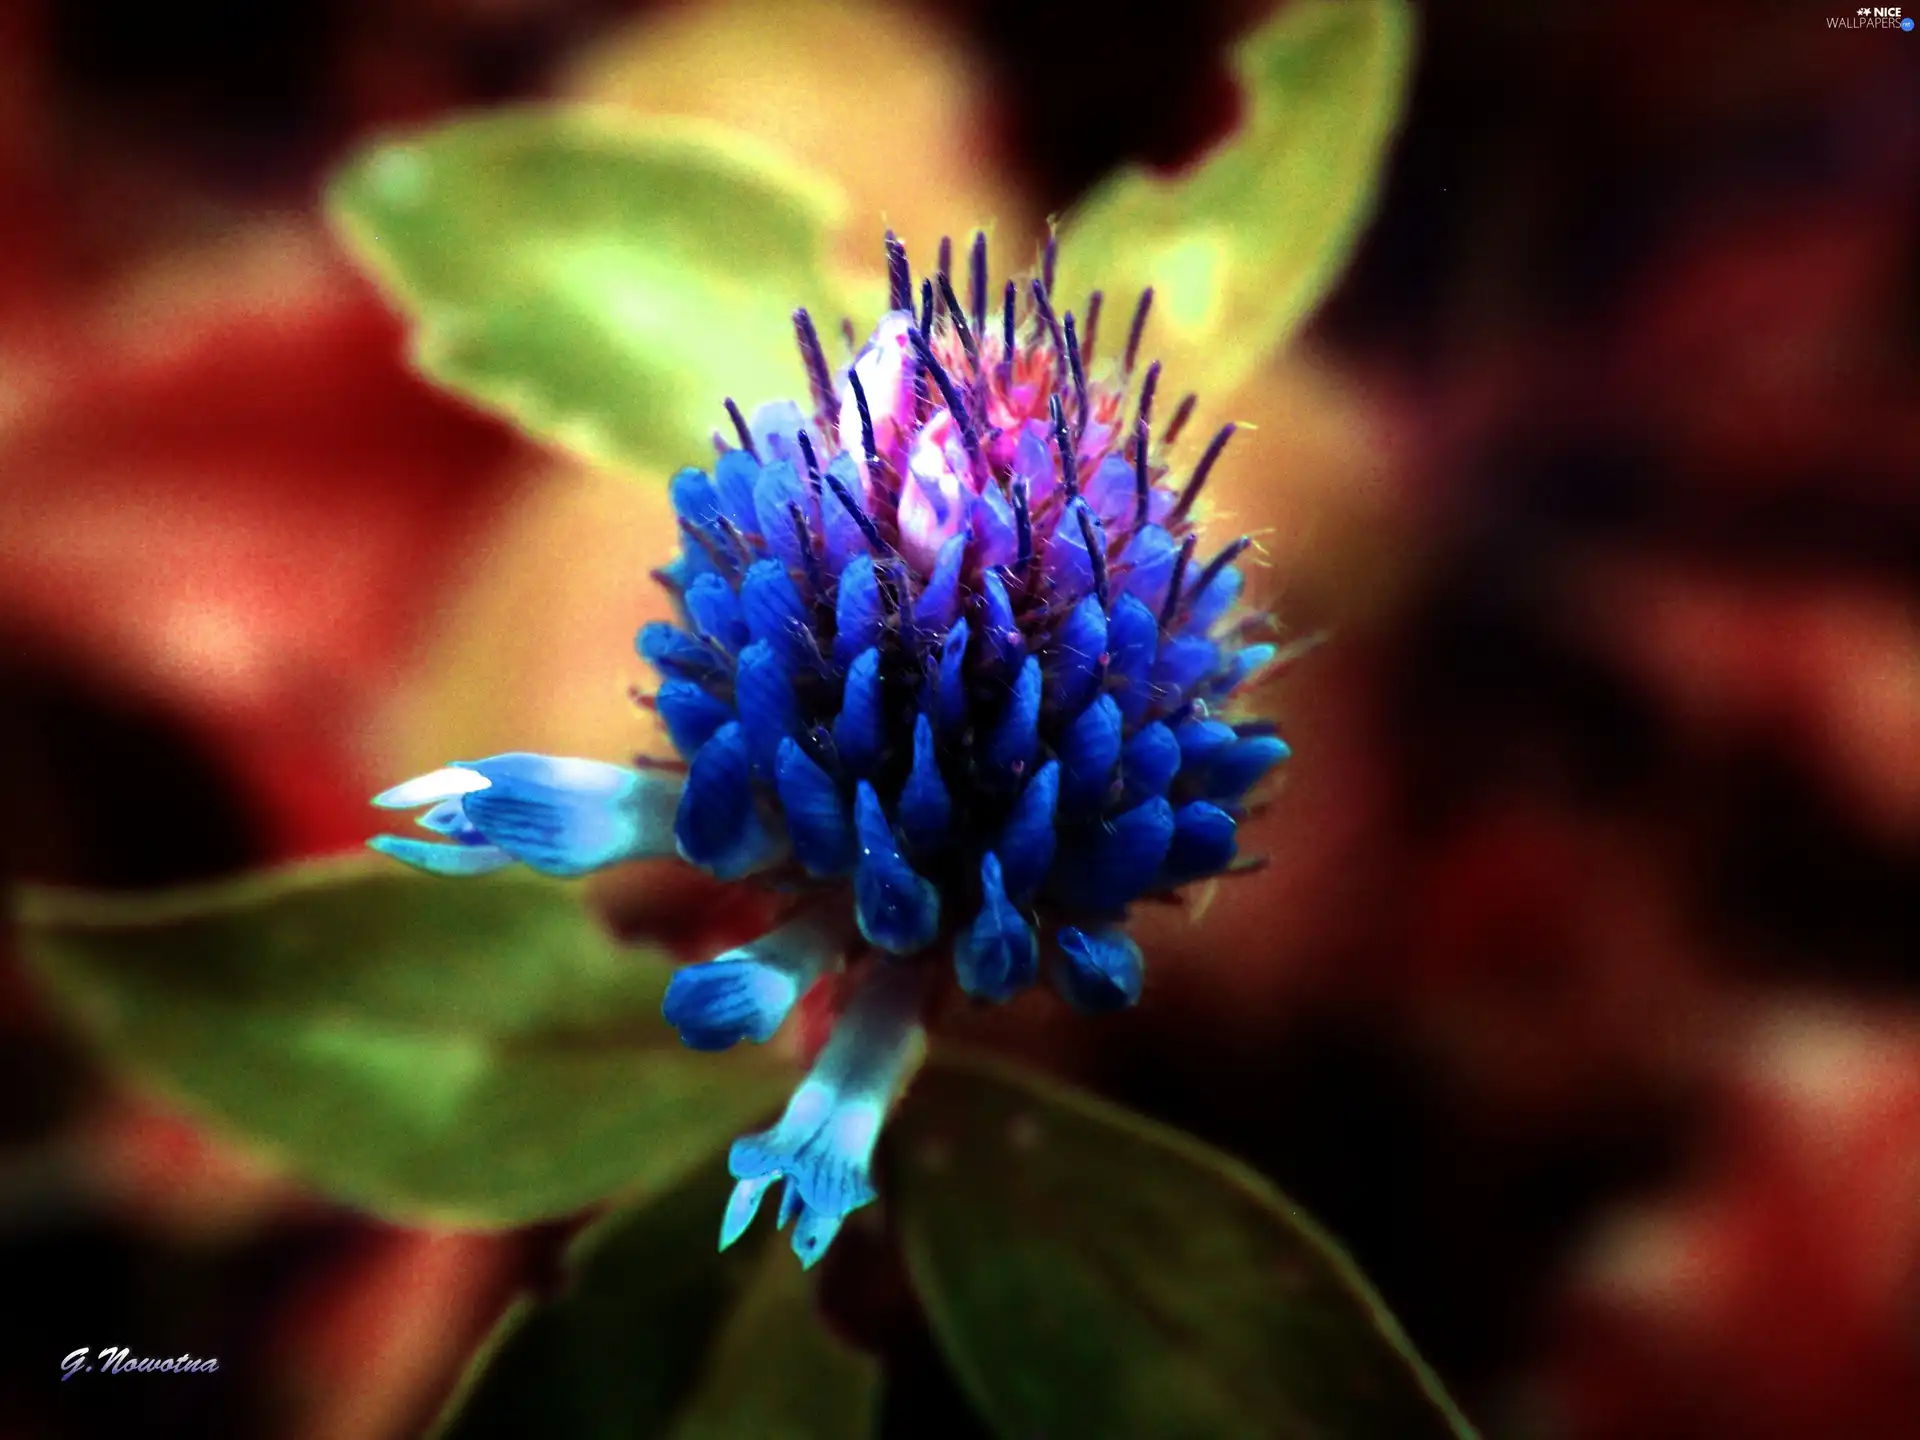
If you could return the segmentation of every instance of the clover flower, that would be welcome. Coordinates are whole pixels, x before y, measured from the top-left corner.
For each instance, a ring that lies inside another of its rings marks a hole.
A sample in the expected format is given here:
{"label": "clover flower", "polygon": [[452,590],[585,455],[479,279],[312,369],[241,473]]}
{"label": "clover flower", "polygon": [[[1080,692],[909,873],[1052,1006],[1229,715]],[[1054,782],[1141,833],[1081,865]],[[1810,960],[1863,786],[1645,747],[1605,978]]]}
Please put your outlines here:
{"label": "clover flower", "polygon": [[1194,506],[1235,427],[1224,426],[1177,485],[1168,456],[1195,403],[1190,394],[1156,435],[1157,363],[1136,371],[1153,292],[1142,294],[1118,357],[1097,363],[1098,293],[1081,322],[1054,306],[1050,242],[1037,277],[990,297],[985,236],[975,236],[963,310],[943,244],[939,272],[914,291],[905,249],[887,236],[891,309],[837,377],[806,311],[793,317],[812,402],[763,405],[751,422],[728,400],[736,445],[716,436],[717,464],[672,478],[681,553],[657,575],[675,599],[680,623],[646,625],[636,647],[661,676],[652,703],[685,767],[654,759],[637,768],[519,753],[454,764],[377,795],[384,808],[430,807],[419,821],[446,843],[377,836],[375,849],[439,875],[474,875],[514,863],[569,877],[630,859],[676,855],[726,881],[749,877],[792,898],[791,912],[768,936],[674,975],[663,1010],[688,1045],[706,1050],[770,1038],[814,984],[834,977],[838,1014],[829,1037],[776,1125],[735,1143],[721,1246],[738,1238],[776,1183],[797,1254],[811,1266],[852,1211],[874,1198],[870,1160],[882,1123],[923,1046],[923,1020],[947,975],[976,1001],[1005,1002],[1045,974],[1068,1003],[1091,1013],[1131,1006],[1142,993],[1142,953],[1122,928],[1129,906],[1232,868],[1247,795],[1288,751],[1269,723],[1222,718],[1237,689],[1276,656],[1257,616],[1238,617],[1246,536],[1203,555]]}

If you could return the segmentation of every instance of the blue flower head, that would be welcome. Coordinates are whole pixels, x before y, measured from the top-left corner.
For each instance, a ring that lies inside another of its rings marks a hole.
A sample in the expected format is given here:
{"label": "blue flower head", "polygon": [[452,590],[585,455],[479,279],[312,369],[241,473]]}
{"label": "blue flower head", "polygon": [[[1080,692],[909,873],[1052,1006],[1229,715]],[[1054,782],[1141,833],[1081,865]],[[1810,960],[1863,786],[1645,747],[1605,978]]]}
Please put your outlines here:
{"label": "blue flower head", "polygon": [[778,1124],[733,1146],[736,1191],[721,1232],[730,1245],[776,1185],[802,1261],[814,1263],[850,1212],[874,1198],[868,1169],[875,1140],[920,1048],[922,1013],[947,975],[975,1001],[1004,1003],[1044,976],[1071,1005],[1091,1013],[1127,1007],[1142,993],[1142,954],[1123,928],[1130,905],[1231,869],[1248,796],[1288,751],[1269,723],[1233,719],[1236,692],[1276,657],[1241,604],[1246,537],[1204,546],[1194,507],[1235,428],[1226,425],[1179,477],[1172,457],[1192,396],[1156,431],[1158,363],[1136,370],[1152,292],[1143,295],[1119,354],[1096,360],[1097,295],[1083,326],[1053,305],[1051,247],[1041,276],[989,298],[985,237],[975,237],[965,309],[945,269],[914,292],[904,249],[888,236],[891,308],[848,364],[835,371],[806,312],[794,315],[812,402],[764,405],[750,421],[728,400],[735,435],[710,470],[684,469],[670,482],[680,552],[661,572],[678,620],[645,626],[636,645],[661,679],[653,703],[679,760],[638,769],[519,753],[448,766],[376,796],[383,807],[429,807],[419,822],[445,842],[379,836],[376,849],[437,874],[472,875],[515,863],[567,877],[630,859],[674,855],[725,880],[750,878],[796,898],[792,915],[768,936],[675,976],[665,1015],[695,1049],[769,1040],[814,982],[840,972],[840,1018]]}

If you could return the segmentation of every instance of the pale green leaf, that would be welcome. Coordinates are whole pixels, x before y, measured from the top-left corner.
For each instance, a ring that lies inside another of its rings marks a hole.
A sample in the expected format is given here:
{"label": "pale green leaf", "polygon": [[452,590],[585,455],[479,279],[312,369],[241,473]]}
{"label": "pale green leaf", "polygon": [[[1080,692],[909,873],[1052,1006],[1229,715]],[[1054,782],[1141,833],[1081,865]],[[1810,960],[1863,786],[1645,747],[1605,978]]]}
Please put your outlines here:
{"label": "pale green leaf", "polygon": [[426,877],[378,861],[307,865],[200,890],[128,899],[34,890],[19,897],[20,947],[47,987],[112,1056],[207,1124],[270,1156],[317,1187],[390,1216],[500,1225],[568,1212],[618,1192],[645,1194],[714,1159],[727,1140],[777,1107],[791,1078],[763,1052],[707,1056],[687,1051],[659,1014],[671,962],[660,952],[615,944],[565,886],[511,875],[455,882]]}
{"label": "pale green leaf", "polygon": [[893,1123],[892,1197],[909,1264],[941,1346],[982,1415],[1005,1437],[1098,1436],[1103,1440],[1459,1440],[1473,1434],[1354,1264],[1304,1215],[1254,1172],[1192,1138],[1011,1067],[937,1053]]}
{"label": "pale green leaf", "polygon": [[347,243],[414,323],[417,362],[432,379],[597,462],[658,472],[711,458],[711,431],[726,425],[721,401],[731,395],[749,412],[762,401],[807,395],[790,325],[793,308],[829,299],[824,243],[842,203],[830,185],[740,135],[700,122],[632,119],[593,111],[525,109],[470,119],[378,145],[348,163],[328,188],[328,211]]}
{"label": "pale green leaf", "polygon": [[1170,385],[1207,394],[1232,388],[1276,350],[1323,296],[1345,263],[1370,208],[1408,81],[1412,50],[1413,14],[1404,0],[1293,0],[1236,48],[1233,64],[1245,99],[1242,126],[1220,147],[1178,177],[1161,178],[1139,168],[1124,169],[1103,182],[1067,217],[1061,237],[1060,266],[1064,303],[1076,307],[1089,290],[1100,287],[1124,316],[1143,287],[1156,289],[1146,355],[1164,359]]}

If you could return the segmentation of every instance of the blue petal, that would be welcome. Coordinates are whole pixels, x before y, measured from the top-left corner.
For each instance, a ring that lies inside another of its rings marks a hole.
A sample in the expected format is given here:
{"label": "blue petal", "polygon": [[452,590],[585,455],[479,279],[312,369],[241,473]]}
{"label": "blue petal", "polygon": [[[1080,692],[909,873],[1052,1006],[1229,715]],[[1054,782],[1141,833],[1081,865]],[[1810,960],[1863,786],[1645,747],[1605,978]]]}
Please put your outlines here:
{"label": "blue petal", "polygon": [[665,622],[650,622],[641,629],[636,640],[636,648],[640,656],[655,668],[663,677],[700,681],[725,675],[727,667],[723,657],[711,646]]}
{"label": "blue petal", "polygon": [[823,1255],[844,1224],[845,1214],[831,1214],[815,1210],[802,1204],[799,1221],[792,1237],[791,1248],[801,1262],[803,1269],[811,1269]]}
{"label": "blue petal", "polygon": [[796,437],[804,430],[817,454],[824,453],[820,436],[803,414],[799,406],[791,400],[777,400],[763,403],[754,412],[750,421],[750,433],[761,456],[769,462],[783,461],[797,469],[803,463]]}
{"label": "blue petal", "polygon": [[697,527],[710,528],[721,511],[715,486],[704,471],[690,467],[677,472],[670,481],[669,492],[671,504],[679,518]]}
{"label": "blue petal", "polygon": [[1227,812],[1206,801],[1195,801],[1183,806],[1175,813],[1173,834],[1158,882],[1161,887],[1177,886],[1224,870],[1233,859],[1237,849],[1236,822]]}
{"label": "blue petal", "polygon": [[1001,864],[995,855],[989,852],[982,860],[982,905],[972,925],[955,940],[954,963],[958,982],[967,994],[1000,1004],[1032,983],[1037,972],[1038,940],[1029,922],[1010,901],[1004,884]]}
{"label": "blue petal", "polygon": [[761,468],[753,456],[744,451],[734,450],[721,454],[714,468],[714,485],[720,511],[743,534],[750,534],[756,531],[755,489]]}
{"label": "blue petal", "polygon": [[1164,798],[1153,798],[1099,825],[1065,849],[1054,869],[1050,890],[1065,909],[1091,915],[1118,915],[1154,882],[1168,851],[1173,829],[1173,810]]}
{"label": "blue petal", "polygon": [[967,621],[963,619],[956,622],[943,641],[938,670],[934,680],[931,708],[938,734],[944,739],[951,739],[963,729],[968,716],[968,696],[964,672],[970,629]]}
{"label": "blue petal", "polygon": [[832,734],[836,751],[847,772],[853,775],[871,774],[881,759],[885,742],[885,715],[880,652],[874,648],[862,652],[849,667],[840,714],[833,723]]}
{"label": "blue petal", "polygon": [[1156,722],[1143,728],[1127,741],[1122,750],[1121,766],[1124,804],[1130,807],[1151,796],[1164,795],[1182,764],[1181,748],[1172,731],[1164,723]]}
{"label": "blue petal", "polygon": [[676,679],[663,682],[656,697],[656,707],[677,752],[689,760],[720,726],[734,718],[732,707],[714,696],[702,686],[689,681]]}
{"label": "blue petal", "polygon": [[1135,474],[1133,465],[1121,455],[1115,454],[1105,459],[1083,485],[1083,494],[1096,514],[1109,529],[1130,522],[1136,506]]}
{"label": "blue petal", "polygon": [[1156,617],[1164,603],[1179,548],[1168,532],[1160,526],[1148,524],[1131,535],[1120,557],[1119,589],[1138,600]]}
{"label": "blue petal", "polygon": [[1151,682],[1155,705],[1163,711],[1175,708],[1218,665],[1219,647],[1202,635],[1182,634],[1169,637],[1160,647],[1153,669]]}
{"label": "blue petal", "polygon": [[1049,761],[1035,773],[1015,802],[994,848],[1003,870],[1007,892],[1016,903],[1027,903],[1046,879],[1054,862],[1056,843],[1055,817],[1060,785],[1060,769],[1057,761]]}
{"label": "blue petal", "polygon": [[[1238,801],[1274,766],[1289,757],[1289,747],[1276,736],[1257,736],[1236,740],[1213,758],[1205,773],[1201,788],[1206,798],[1230,803]],[[467,803],[471,812],[471,798]]]}
{"label": "blue petal", "polygon": [[987,652],[996,668],[1005,675],[1013,675],[1027,656],[1026,642],[1016,620],[1006,586],[997,571],[988,570],[982,576],[980,602],[981,633]]}
{"label": "blue petal", "polygon": [[1094,570],[1079,518],[1084,513],[1090,522],[1095,544],[1104,550],[1106,544],[1105,529],[1083,499],[1075,498],[1066,506],[1048,542],[1044,559],[1044,572],[1051,591],[1059,600],[1076,599],[1091,592],[1094,587]]}
{"label": "blue petal", "polygon": [[944,634],[960,613],[960,579],[968,538],[963,532],[949,537],[940,547],[933,570],[920,594],[913,602],[913,621],[925,644]]}
{"label": "blue petal", "polygon": [[1000,774],[1018,776],[1033,762],[1038,742],[1038,724],[1043,686],[1041,666],[1038,658],[1029,656],[1014,683],[1005,709],[988,738],[985,754],[987,766]]}
{"label": "blue petal", "polygon": [[853,868],[857,852],[856,837],[847,806],[835,782],[811,759],[794,739],[786,738],[779,743],[775,779],[795,856],[811,875],[822,878],[843,875]]}
{"label": "blue petal", "polygon": [[735,676],[735,699],[736,709],[756,772],[765,778],[772,778],[781,740],[801,734],[801,723],[791,668],[768,640],[757,640],[742,650]]}
{"label": "blue petal", "polygon": [[1236,733],[1230,725],[1215,720],[1187,720],[1174,728],[1173,734],[1180,750],[1182,771],[1194,774],[1202,772],[1214,759],[1236,740]]}
{"label": "blue petal", "polygon": [[813,497],[799,479],[792,464],[783,459],[766,463],[755,486],[756,528],[762,536],[768,550],[784,569],[796,573],[805,573],[806,564],[800,536],[794,526],[790,507],[797,506],[810,535],[818,530],[818,511]]}
{"label": "blue petal", "polygon": [[750,1226],[760,1207],[766,1192],[783,1178],[777,1172],[737,1181],[724,1212],[718,1249],[723,1251],[732,1246]]}
{"label": "blue petal", "polygon": [[1182,597],[1186,615],[1183,628],[1190,633],[1204,632],[1229,608],[1239,599],[1245,580],[1238,567],[1229,565],[1215,575],[1203,591]]}
{"label": "blue petal", "polygon": [[777,1031],[799,996],[795,978],[771,966],[743,960],[721,959],[679,968],[669,982],[663,1005],[663,1016],[691,1049],[724,1050],[744,1039],[763,1044]]}
{"label": "blue petal", "polygon": [[844,671],[862,651],[877,645],[883,636],[885,613],[876,571],[871,555],[860,554],[848,562],[840,574],[836,599],[836,635],[831,649],[835,665]]}
{"label": "blue petal", "polygon": [[1118,706],[1111,696],[1100,696],[1067,727],[1055,745],[1061,769],[1060,807],[1070,815],[1103,808],[1112,788],[1115,768],[1122,751],[1122,717]]}
{"label": "blue petal", "polygon": [[784,854],[784,842],[764,824],[755,801],[750,758],[742,726],[737,721],[721,727],[691,761],[675,822],[675,835],[681,857],[724,880],[737,879],[778,862]]}
{"label": "blue petal", "polygon": [[871,944],[895,954],[909,954],[929,946],[939,931],[939,893],[934,885],[911,869],[897,847],[890,824],[871,785],[862,780],[857,791],[854,815],[862,853],[854,879],[856,915],[861,933]]}
{"label": "blue petal", "polygon": [[494,846],[422,841],[408,837],[377,835],[367,841],[369,848],[414,867],[433,874],[451,877],[465,877],[489,873],[516,863],[513,856]]}
{"label": "blue petal", "polygon": [[1131,1006],[1139,1000],[1143,983],[1143,960],[1139,948],[1124,931],[1114,928],[1086,931],[1068,925],[1057,933],[1062,962],[1054,974],[1058,990],[1071,1005],[1085,1013],[1108,1013]]}
{"label": "blue petal", "polygon": [[672,855],[670,816],[678,799],[679,781],[651,772],[640,772],[598,761],[513,752],[466,764],[489,781],[488,787],[462,797],[466,818],[493,844],[540,872],[569,878],[627,860]]}
{"label": "blue petal", "polygon": [[934,855],[945,845],[951,821],[952,804],[938,764],[932,722],[923,714],[916,719],[912,768],[901,792],[898,807],[900,827],[909,850],[919,856]]}
{"label": "blue petal", "polygon": [[1158,645],[1158,620],[1145,603],[1131,595],[1122,595],[1115,601],[1108,619],[1107,647],[1109,658],[1107,684],[1118,704],[1123,718],[1129,726],[1137,725],[1145,716],[1153,703],[1151,676]]}
{"label": "blue petal", "polygon": [[683,601],[688,617],[700,634],[729,654],[736,654],[750,640],[738,596],[730,585],[715,572],[699,576],[688,586]]}
{"label": "blue petal", "polygon": [[1017,558],[1017,525],[1011,504],[997,484],[990,484],[975,498],[971,519],[974,555],[978,565],[987,568],[1010,564]]}
{"label": "blue petal", "polygon": [[1061,715],[1075,716],[1088,704],[1103,683],[1107,658],[1108,627],[1106,614],[1097,596],[1087,595],[1071,611],[1046,649],[1046,688],[1051,707]]}
{"label": "blue petal", "polygon": [[818,655],[807,608],[785,567],[777,560],[762,560],[749,567],[740,589],[741,604],[748,631],[754,640],[770,644],[787,666],[794,670],[813,667]]}

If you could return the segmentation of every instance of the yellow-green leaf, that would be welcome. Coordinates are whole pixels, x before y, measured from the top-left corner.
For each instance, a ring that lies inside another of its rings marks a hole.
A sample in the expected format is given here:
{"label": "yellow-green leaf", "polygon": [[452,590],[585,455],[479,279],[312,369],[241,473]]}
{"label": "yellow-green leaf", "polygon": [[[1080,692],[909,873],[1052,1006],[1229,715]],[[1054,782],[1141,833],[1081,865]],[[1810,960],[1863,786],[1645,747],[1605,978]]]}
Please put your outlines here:
{"label": "yellow-green leaf", "polygon": [[348,163],[328,188],[328,210],[344,239],[415,325],[416,362],[434,380],[599,463],[651,471],[671,470],[711,455],[710,432],[726,424],[721,401],[731,395],[750,413],[762,401],[807,395],[789,318],[796,305],[820,306],[832,294],[823,252],[842,203],[831,185],[733,132],[697,122],[624,119],[594,111],[525,109],[461,121],[375,146]]}
{"label": "yellow-green leaf", "polygon": [[21,949],[48,989],[112,1057],[192,1114],[328,1192],[396,1218],[506,1225],[571,1211],[616,1193],[648,1194],[717,1159],[727,1140],[777,1107],[791,1078],[765,1054],[698,1055],[685,1049],[659,1014],[671,963],[663,953],[614,944],[563,885],[513,876],[441,881],[379,862],[313,864],[189,892],[121,898],[52,891],[24,892],[18,907]]}
{"label": "yellow-green leaf", "polygon": [[1066,218],[1059,264],[1068,305],[1098,286],[1124,316],[1140,288],[1155,287],[1147,355],[1165,360],[1170,384],[1207,394],[1232,388],[1278,348],[1327,291],[1347,258],[1367,214],[1407,85],[1414,19],[1406,0],[1290,0],[1274,19],[1238,45],[1233,60],[1245,101],[1243,125],[1223,146],[1171,180],[1131,167],[1106,179]]}
{"label": "yellow-green leaf", "polygon": [[1104,1440],[1470,1440],[1471,1430],[1354,1264],[1304,1215],[1255,1173],[1196,1140],[1013,1067],[936,1052],[893,1124],[891,1195],[911,1271],[942,1349],[983,1416],[1005,1437],[1097,1436]]}

